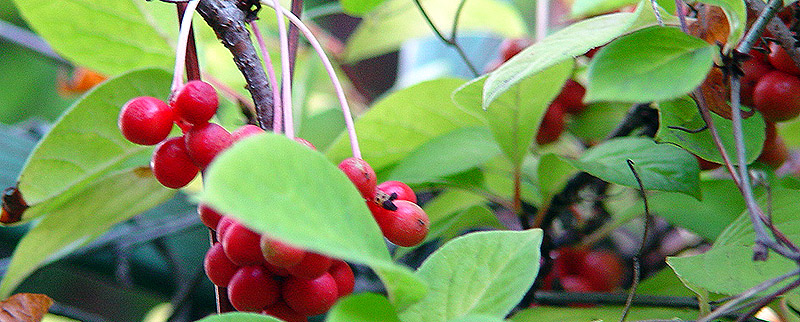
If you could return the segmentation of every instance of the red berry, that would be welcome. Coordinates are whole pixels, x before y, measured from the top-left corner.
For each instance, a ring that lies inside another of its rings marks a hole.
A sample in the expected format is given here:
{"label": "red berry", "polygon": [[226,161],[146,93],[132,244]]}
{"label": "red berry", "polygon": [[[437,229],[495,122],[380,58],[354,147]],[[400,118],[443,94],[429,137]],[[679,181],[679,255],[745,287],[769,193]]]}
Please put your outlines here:
{"label": "red berry", "polygon": [[561,91],[555,100],[559,101],[564,112],[570,114],[577,114],[582,112],[587,106],[582,102],[586,92],[584,87],[579,83],[571,79],[568,79]]}
{"label": "red berry", "polygon": [[767,121],[774,122],[786,121],[797,117],[800,112],[800,80],[796,76],[790,75],[780,71],[772,71],[761,78],[757,84],[753,94],[754,107],[759,110]]}
{"label": "red berry", "polygon": [[390,210],[384,208],[376,203],[372,201],[366,201],[368,208],[372,214],[374,218],[379,225],[380,226],[388,222],[392,215]]}
{"label": "red berry", "polygon": [[590,286],[593,291],[605,292],[614,290],[622,284],[624,271],[621,261],[615,253],[605,250],[596,250],[588,253],[583,260],[583,271],[581,275],[588,281]]}
{"label": "red berry", "polygon": [[262,235],[260,241],[260,245],[263,256],[267,263],[283,268],[287,268],[295,265],[302,261],[306,254],[304,250],[290,245],[281,241],[271,238],[265,235]]}
{"label": "red berry", "polygon": [[230,133],[221,126],[214,123],[206,123],[206,124],[195,126],[185,135],[186,144],[189,154],[197,167],[203,169],[221,152],[230,147],[233,141]]}
{"label": "red berry", "polygon": [[408,247],[414,246],[422,242],[426,237],[430,224],[428,216],[419,206],[412,202],[404,200],[400,200],[393,203],[398,207],[396,211],[389,211],[390,216],[384,220],[377,220],[383,234],[389,241],[399,246]]}
{"label": "red berry", "polygon": [[308,279],[293,277],[289,277],[285,282],[281,289],[281,295],[288,306],[299,313],[309,316],[323,313],[330,309],[336,301],[338,293],[336,282],[332,276],[326,272],[320,276],[314,279]]}
{"label": "red berry", "polygon": [[415,203],[417,202],[417,198],[413,190],[409,186],[402,182],[398,181],[386,181],[377,186],[378,189],[390,195],[393,193],[397,194],[397,200],[406,200]]}
{"label": "red berry", "polygon": [[313,279],[318,277],[328,271],[332,263],[332,259],[326,256],[317,253],[307,252],[301,261],[295,265],[287,268],[287,269],[292,276],[307,279]]}
{"label": "red berry", "polygon": [[766,124],[765,141],[761,153],[757,159],[757,161],[768,165],[773,168],[778,168],[788,159],[789,153],[785,144],[781,137],[778,134],[774,123],[768,122]]}
{"label": "red berry", "polygon": [[236,220],[231,217],[225,216],[223,216],[218,223],[215,230],[216,232],[217,240],[221,242],[224,238],[227,231],[235,222],[236,224]]}
{"label": "red berry", "polygon": [[505,39],[501,42],[499,50],[501,55],[503,62],[507,61],[513,57],[532,44],[532,40],[525,38],[513,38],[511,39]]}
{"label": "red berry", "polygon": [[558,279],[564,291],[570,292],[585,293],[592,292],[593,290],[589,281],[585,278],[581,276],[577,275],[568,275],[566,276],[562,276]]}
{"label": "red berry", "polygon": [[564,130],[565,126],[564,119],[564,111],[560,102],[554,101],[548,108],[541,122],[541,124],[536,137],[536,141],[538,145],[544,145],[557,141]]}
{"label": "red berry", "polygon": [[350,266],[345,262],[339,259],[335,259],[329,270],[329,274],[333,277],[336,282],[337,286],[338,293],[338,297],[343,297],[352,293],[354,287],[354,283],[355,279],[354,274]]}
{"label": "red berry", "polygon": [[285,277],[290,275],[289,271],[285,268],[276,266],[271,264],[267,262],[261,264],[268,269],[273,275],[278,276]]}
{"label": "red berry", "polygon": [[239,267],[231,261],[225,254],[221,243],[215,243],[208,251],[204,260],[204,269],[207,275],[213,284],[222,287],[226,287],[234,274],[236,273]]}
{"label": "red berry", "polygon": [[588,250],[573,248],[562,248],[551,252],[551,258],[553,258],[553,270],[558,277],[572,275],[579,275],[583,269],[583,265],[584,259],[588,253]]}
{"label": "red berry", "polygon": [[247,137],[259,134],[266,132],[257,126],[248,124],[237,129],[231,133],[231,138],[232,142],[237,142]]}
{"label": "red berry", "polygon": [[365,199],[372,199],[375,195],[377,182],[377,178],[375,172],[367,162],[358,158],[353,157],[343,160],[339,165],[339,167],[356,187]]}
{"label": "red berry", "polygon": [[204,224],[206,226],[211,229],[215,229],[219,222],[222,217],[219,213],[205,204],[199,204],[197,210],[201,220]]}
{"label": "red berry", "polygon": [[118,120],[118,125],[125,138],[134,143],[144,145],[155,145],[167,138],[173,126],[173,112],[167,104],[157,98],[151,97],[138,97],[128,101],[121,109]]}
{"label": "red berry", "polygon": [[266,307],[274,304],[278,301],[280,294],[280,286],[263,267],[259,266],[246,266],[239,269],[231,279],[227,287],[228,297],[232,305],[239,311],[259,312]]}
{"label": "red berry", "polygon": [[218,105],[218,97],[214,88],[209,84],[202,81],[194,80],[187,83],[174,95],[170,102],[170,104],[174,109],[176,115],[180,118],[191,124],[198,125],[209,121],[216,112]]}
{"label": "red berry", "polygon": [[295,311],[289,307],[283,301],[278,301],[277,303],[264,309],[261,314],[269,315],[280,319],[286,322],[309,322],[306,316]]}
{"label": "red berry", "polygon": [[771,43],[769,47],[770,49],[770,53],[768,57],[770,64],[780,71],[797,76],[800,75],[800,69],[794,62],[786,51],[777,43]]}
{"label": "red berry", "polygon": [[176,189],[183,187],[193,180],[199,171],[198,167],[194,165],[187,151],[183,137],[175,137],[167,140],[158,145],[155,149],[151,162],[151,167],[156,178],[161,184],[169,188]]}
{"label": "red berry", "polygon": [[296,137],[293,139],[297,142],[301,143],[301,144],[306,146],[313,150],[316,150],[316,147],[310,142],[302,138]]}
{"label": "red berry", "polygon": [[235,263],[240,266],[253,265],[257,265],[264,262],[259,242],[261,236],[239,223],[233,223],[224,234],[222,241],[226,255]]}
{"label": "red berry", "polygon": [[742,104],[749,106],[754,106],[753,97],[752,97],[756,86],[761,77],[773,70],[772,66],[765,62],[754,59],[750,59],[742,63],[742,69],[744,73],[740,80],[741,83],[740,94]]}

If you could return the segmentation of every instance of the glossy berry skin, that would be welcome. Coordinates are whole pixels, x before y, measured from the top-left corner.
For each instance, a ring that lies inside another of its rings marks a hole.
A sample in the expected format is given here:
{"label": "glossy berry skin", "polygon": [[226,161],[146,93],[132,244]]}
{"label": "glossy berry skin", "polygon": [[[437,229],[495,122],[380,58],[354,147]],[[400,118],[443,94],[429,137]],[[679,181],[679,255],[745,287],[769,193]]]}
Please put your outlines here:
{"label": "glossy berry skin", "polygon": [[569,276],[564,276],[559,279],[559,283],[564,291],[568,292],[583,293],[587,293],[595,291],[592,287],[590,282],[585,278],[579,275],[567,275]]}
{"label": "glossy berry skin", "polygon": [[327,272],[314,279],[308,279],[293,277],[287,278],[281,289],[281,295],[288,306],[297,312],[308,316],[321,314],[330,309],[337,299],[338,292],[336,283],[333,277]]}
{"label": "glossy berry skin", "polygon": [[213,284],[222,287],[226,287],[234,274],[238,271],[239,266],[230,261],[225,254],[221,243],[215,243],[208,251],[204,259],[204,267],[206,274]]}
{"label": "glossy berry skin", "polygon": [[613,291],[622,284],[624,269],[621,261],[617,255],[612,252],[605,250],[596,250],[588,253],[583,260],[584,270],[583,275],[589,282],[592,289],[596,291]]}
{"label": "glossy berry skin", "polygon": [[560,104],[564,112],[570,114],[578,114],[585,110],[586,106],[583,102],[586,90],[581,84],[569,78],[564,85],[561,91],[555,100],[560,102]]}
{"label": "glossy berry skin", "polygon": [[383,218],[376,218],[383,235],[391,242],[399,246],[406,247],[410,247],[415,246],[423,241],[427,235],[430,224],[427,214],[417,205],[409,201],[400,200],[393,203],[398,207],[396,211],[388,211],[389,215]]}
{"label": "glossy berry skin", "polygon": [[773,168],[778,168],[784,163],[785,163],[789,156],[788,150],[782,138],[778,135],[775,123],[767,122],[765,132],[765,139],[761,153],[757,159],[757,161],[765,164]]}
{"label": "glossy berry skin", "polygon": [[790,75],[780,71],[773,71],[761,77],[754,90],[753,95],[754,107],[761,112],[765,120],[772,122],[780,122],[789,120],[797,117],[800,113],[800,80],[796,76]]}
{"label": "glossy berry skin", "polygon": [[358,158],[353,157],[343,160],[339,165],[339,167],[356,187],[364,198],[370,200],[375,196],[377,184],[377,178],[375,172],[367,162]]}
{"label": "glossy berry skin", "polygon": [[287,268],[296,265],[302,261],[306,254],[304,250],[290,245],[281,241],[271,238],[263,234],[260,239],[260,245],[263,256],[267,263],[283,268]]}
{"label": "glossy berry skin", "polygon": [[236,224],[236,220],[231,217],[225,216],[223,216],[218,223],[218,224],[215,229],[216,233],[217,240],[221,242],[224,238],[227,231],[235,222]]}
{"label": "glossy berry skin", "polygon": [[218,97],[215,89],[210,84],[197,80],[187,82],[172,98],[169,103],[173,108],[176,115],[180,118],[191,124],[198,125],[209,121],[217,111],[218,103]]}
{"label": "glossy berry skin", "polygon": [[317,253],[307,252],[301,261],[295,265],[287,268],[288,272],[293,276],[305,279],[314,279],[326,273],[332,264],[332,259],[326,256]]}
{"label": "glossy berry skin", "polygon": [[222,217],[223,216],[209,206],[205,204],[198,204],[198,214],[201,220],[205,226],[211,229],[216,229],[219,222]]}
{"label": "glossy berry skin", "polygon": [[309,322],[306,316],[295,311],[289,307],[283,301],[278,301],[277,303],[264,309],[260,314],[269,315],[275,317],[287,322]]}
{"label": "glossy berry skin", "polygon": [[167,138],[173,126],[173,112],[167,104],[157,98],[151,97],[138,97],[128,101],[121,109],[118,120],[118,126],[126,139],[134,143],[142,145],[155,145]]}
{"label": "glossy berry skin", "polygon": [[186,147],[191,158],[198,168],[205,169],[218,154],[228,148],[233,143],[231,134],[220,125],[213,123],[207,123],[202,125],[192,127],[190,131],[186,133],[185,137]]}
{"label": "glossy berry skin", "polygon": [[222,241],[225,253],[231,261],[241,266],[256,265],[263,263],[264,261],[259,243],[260,239],[260,235],[256,233],[239,223],[233,223],[225,232]]}
{"label": "glossy berry skin", "polygon": [[386,222],[390,219],[392,215],[392,211],[386,209],[382,207],[376,203],[372,201],[367,201],[366,203],[373,217],[379,224],[379,226],[381,222]]}
{"label": "glossy berry skin", "polygon": [[335,259],[328,272],[334,279],[336,281],[338,293],[338,297],[343,297],[348,295],[352,293],[354,287],[355,279],[354,274],[351,267],[345,262],[339,259]]}
{"label": "glossy berry skin", "polygon": [[742,104],[749,106],[754,106],[753,95],[756,86],[761,77],[774,70],[771,65],[757,59],[749,59],[742,63],[742,69],[744,73],[740,80],[741,87],[740,88],[740,95]]}
{"label": "glossy berry skin", "polygon": [[257,126],[248,124],[237,129],[231,133],[231,138],[232,142],[237,142],[247,137],[259,134],[266,132]]}
{"label": "glossy berry skin", "polygon": [[393,193],[397,194],[397,200],[406,200],[415,203],[417,202],[417,198],[413,190],[409,186],[402,182],[398,181],[387,181],[378,185],[377,188],[385,193],[390,195]]}
{"label": "glossy berry skin", "polygon": [[770,53],[768,57],[769,62],[776,69],[789,74],[797,76],[800,76],[800,69],[794,62],[790,57],[786,51],[777,43],[771,43],[769,47],[770,49]]}
{"label": "glossy berry skin", "polygon": [[166,187],[176,189],[183,187],[193,180],[200,170],[192,161],[186,148],[183,137],[174,137],[163,142],[156,147],[151,162],[151,167],[154,175],[159,182]]}
{"label": "glossy berry skin", "polygon": [[557,141],[563,132],[565,127],[564,116],[564,111],[560,102],[554,101],[548,108],[544,115],[536,137],[536,143],[539,145],[545,145]]}
{"label": "glossy berry skin", "polygon": [[274,304],[279,300],[280,294],[280,286],[278,282],[274,280],[266,269],[260,266],[246,266],[240,268],[231,279],[227,287],[228,297],[232,305],[239,311],[260,312],[266,307]]}

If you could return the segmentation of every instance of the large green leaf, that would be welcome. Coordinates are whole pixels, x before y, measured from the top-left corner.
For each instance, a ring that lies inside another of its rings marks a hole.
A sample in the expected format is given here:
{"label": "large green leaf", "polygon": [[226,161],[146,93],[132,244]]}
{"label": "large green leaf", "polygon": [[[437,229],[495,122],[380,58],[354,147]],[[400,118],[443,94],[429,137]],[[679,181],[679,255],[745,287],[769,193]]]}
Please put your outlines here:
{"label": "large green leaf", "polygon": [[342,299],[327,313],[325,321],[328,322],[400,322],[395,309],[386,298],[380,295],[371,293],[363,293],[348,296]]}
{"label": "large green leaf", "polygon": [[[596,307],[592,308],[560,307],[554,307],[542,306],[523,310],[514,315],[509,321],[512,322],[529,322],[548,321],[571,322],[606,321],[618,321],[624,308],[620,306]],[[661,319],[662,320],[672,320],[676,318],[683,320],[693,320],[697,318],[698,312],[694,310],[671,308],[659,308],[637,307],[633,306],[630,310],[628,317],[630,321]]]}
{"label": "large green leaf", "polygon": [[703,81],[713,65],[713,59],[717,50],[715,46],[693,36],[683,33],[680,29],[672,27],[650,27],[623,37],[607,45],[594,56],[588,68],[588,81],[585,101],[617,101],[642,103],[652,101],[658,101],[677,98],[692,91]]}
{"label": "large green leaf", "polygon": [[[625,6],[636,4],[640,0],[575,0],[572,5],[570,15],[574,17],[579,17],[592,16],[612,12]],[[657,3],[668,12],[673,13],[675,12],[675,5],[674,0],[657,0]],[[649,2],[644,5],[651,5]]]}
{"label": "large green leaf", "polygon": [[[348,63],[372,57],[398,49],[407,40],[433,35],[433,31],[413,2],[405,0],[386,0],[379,6],[362,17],[362,21],[347,41],[345,52],[345,59]],[[490,31],[510,38],[523,36],[525,32],[524,22],[519,15],[510,4],[503,1],[493,0],[470,0],[465,3],[458,21],[458,28],[459,34],[477,31]],[[421,4],[432,21],[445,36],[449,37],[460,1],[444,0],[421,0]]]}
{"label": "large green leaf", "polygon": [[627,163],[628,159],[632,160],[646,190],[672,191],[688,194],[700,199],[699,176],[699,167],[693,156],[680,148],[667,144],[657,144],[650,138],[626,137],[607,141],[588,150],[579,159],[571,161],[574,166],[599,178],[609,182],[630,187],[638,188],[638,184]]}
{"label": "large green leaf", "polygon": [[29,158],[19,177],[19,188],[23,197],[30,206],[37,206],[25,212],[23,220],[28,220],[64,203],[70,201],[71,196],[95,180],[115,170],[148,165],[152,147],[136,145],[126,140],[117,127],[117,120],[120,109],[125,102],[137,96],[153,96],[166,99],[171,79],[169,74],[161,70],[144,70],[129,73],[105,82],[87,95],[63,115],[50,131],[39,143]]}
{"label": "large green leaf", "polygon": [[345,12],[350,15],[359,16],[364,14],[372,10],[386,0],[341,0],[341,5]]}
{"label": "large green leaf", "polygon": [[278,319],[274,317],[256,313],[244,312],[231,312],[217,315],[211,315],[202,319],[201,319],[196,322],[283,322],[283,320]]}
{"label": "large green leaf", "polygon": [[435,138],[425,143],[412,152],[393,169],[390,175],[390,179],[405,182],[409,184],[422,183],[461,172],[488,162],[501,152],[496,142],[492,139],[490,131],[485,127],[469,127],[455,130]]}
{"label": "large green leaf", "polygon": [[416,272],[419,277],[428,282],[430,291],[426,297],[401,313],[402,320],[406,322],[444,322],[467,315],[480,314],[502,318],[519,302],[533,282],[538,272],[542,237],[542,230],[530,230],[526,231],[516,231],[476,232],[454,239],[432,254]]}
{"label": "large green leaf", "polygon": [[[364,115],[357,119],[355,126],[362,152],[362,156],[377,172],[401,160],[418,147],[431,139],[461,127],[483,125],[479,119],[459,109],[451,100],[451,92],[464,83],[463,80],[444,78],[426,82],[395,92],[373,105]],[[349,140],[346,133],[342,133],[327,152],[328,158],[337,163],[350,156]]]}
{"label": "large green leaf", "polygon": [[[134,0],[101,0],[88,2],[79,0],[52,1],[44,0],[14,0],[17,6],[29,25],[51,45],[56,52],[79,65],[88,67],[105,74],[116,75],[132,69],[147,67],[155,67],[168,68],[174,61],[171,47],[154,26],[151,25]],[[169,5],[155,2],[147,5]]]}
{"label": "large green leaf", "polygon": [[[680,129],[670,128],[670,126],[693,130],[698,129],[705,125],[694,101],[688,97],[684,97],[675,100],[659,103],[659,129],[655,139],[661,142],[673,143],[706,160],[718,163],[723,163],[722,157],[713,141],[709,129],[696,133],[691,133]],[[742,122],[745,135],[745,146],[748,162],[752,162],[760,155],[765,138],[765,123],[760,113],[756,113]],[[712,112],[714,124],[727,151],[731,160],[735,160],[733,155],[735,148],[731,121]]]}
{"label": "large green leaf", "polygon": [[390,291],[393,300],[407,304],[424,293],[424,286],[410,274],[409,270],[392,262],[380,230],[355,187],[339,169],[318,152],[309,149],[285,137],[269,133],[250,138],[238,143],[217,157],[207,170],[205,178],[205,188],[199,199],[242,221],[253,229],[298,246],[339,258],[371,266],[380,274]]}
{"label": "large green leaf", "polygon": [[516,165],[520,165],[531,146],[547,107],[560,91],[564,83],[571,74],[573,67],[573,62],[569,60],[555,65],[523,80],[495,97],[488,106],[482,103],[485,102],[484,91],[486,77],[479,78],[463,86],[454,93],[454,100],[466,110],[475,115],[483,115],[489,125],[496,140],[511,162]]}
{"label": "large green leaf", "polygon": [[99,236],[113,225],[140,213],[165,201],[173,195],[174,191],[163,187],[155,180],[149,168],[135,168],[108,175],[92,183],[73,195],[68,203],[64,203],[55,208],[28,232],[16,248],[11,262],[0,286],[0,297],[8,297],[20,282],[37,268],[62,257]]}
{"label": "large green leaf", "polygon": [[542,156],[535,168],[527,171],[524,166],[523,172],[535,172],[535,176],[530,176],[536,178],[543,201],[548,202],[565,187],[568,181],[578,170],[568,161],[559,156],[551,153],[547,153]]}

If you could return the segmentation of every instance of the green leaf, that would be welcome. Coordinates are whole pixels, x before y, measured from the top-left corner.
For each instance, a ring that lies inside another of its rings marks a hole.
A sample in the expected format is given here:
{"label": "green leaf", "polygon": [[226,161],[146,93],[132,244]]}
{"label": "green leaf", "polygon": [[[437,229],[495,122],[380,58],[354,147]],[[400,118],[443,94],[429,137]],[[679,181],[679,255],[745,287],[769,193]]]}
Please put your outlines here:
{"label": "green leaf", "polygon": [[[463,84],[463,80],[446,78],[426,82],[392,93],[372,106],[366,113],[356,120],[355,126],[364,160],[368,161],[375,171],[380,171],[404,158],[422,144],[436,137],[462,127],[482,125],[479,119],[459,109],[451,100],[451,92]],[[349,140],[346,133],[342,133],[326,153],[331,160],[337,163],[350,156]]]}
{"label": "green leaf", "polygon": [[98,237],[113,225],[140,213],[165,201],[175,194],[173,190],[166,189],[157,182],[148,168],[135,168],[112,174],[95,181],[74,194],[68,203],[64,203],[51,210],[49,215],[39,222],[25,235],[16,248],[12,259],[0,285],[0,297],[4,298],[10,295],[23,279],[29,275],[36,269],[63,256]]}
{"label": "green leaf", "polygon": [[348,15],[355,16],[360,16],[370,11],[378,6],[386,0],[341,0],[340,2],[344,10]]}
{"label": "green leaf", "polygon": [[574,166],[599,178],[612,183],[630,187],[638,188],[638,184],[627,163],[628,159],[632,160],[646,190],[670,191],[684,193],[700,199],[699,176],[699,168],[693,156],[680,148],[667,144],[658,144],[648,138],[630,137],[609,140],[588,150],[579,159],[571,161]]}
{"label": "green leaf", "polygon": [[241,141],[217,157],[207,170],[205,178],[205,189],[199,199],[238,219],[253,229],[306,249],[370,266],[376,269],[394,298],[406,304],[424,292],[424,286],[410,274],[409,270],[392,262],[380,230],[355,187],[340,170],[321,154],[283,136],[268,133]]}
{"label": "green leaf", "polygon": [[[424,241],[418,247],[430,242],[438,239],[443,242],[447,242],[466,230],[472,228],[493,228],[498,230],[507,229],[498,219],[497,216],[485,205],[476,205],[467,209],[454,213],[442,218],[437,218],[431,221],[429,232]],[[401,248],[395,253],[394,257],[399,258],[417,247],[412,248]]]}
{"label": "green leaf", "polygon": [[[512,322],[528,322],[549,321],[572,322],[605,321],[618,321],[623,311],[623,306],[612,306],[588,308],[564,307],[555,307],[541,306],[523,310],[514,315],[509,321]],[[675,318],[682,320],[695,320],[699,313],[695,310],[671,308],[657,308],[639,307],[633,306],[630,311],[628,317],[629,321],[640,320],[650,320],[654,319],[665,320],[671,320]]]}
{"label": "green leaf", "polygon": [[[723,160],[714,143],[709,130],[705,130],[698,133],[690,133],[679,129],[669,128],[670,126],[688,129],[699,129],[705,125],[694,101],[688,97],[683,97],[675,100],[659,103],[659,129],[656,137],[657,141],[672,143],[685,149],[703,159],[722,164]],[[746,155],[748,162],[753,162],[760,155],[765,138],[765,123],[759,112],[742,121],[745,135],[745,141]],[[732,130],[732,122],[712,112],[712,117],[722,142],[729,154],[730,159],[734,160],[735,143]]]}
{"label": "green leaf", "polygon": [[230,312],[217,315],[211,315],[197,321],[198,322],[283,322],[283,320],[278,319],[274,317],[255,313],[245,312]]}
{"label": "green leaf", "polygon": [[596,54],[589,66],[585,101],[616,101],[641,103],[673,99],[691,92],[703,81],[713,65],[713,59],[716,52],[716,47],[698,38],[683,33],[680,29],[672,27],[650,27],[623,37],[607,45]]}
{"label": "green leaf", "polygon": [[460,317],[447,321],[450,322],[504,322],[504,319],[499,317],[486,315],[470,315],[466,316]]}
{"label": "green leaf", "polygon": [[480,314],[501,318],[505,316],[521,299],[533,282],[539,269],[540,247],[542,239],[542,231],[537,229],[525,231],[504,231],[471,233],[451,241],[431,255],[416,272],[419,277],[428,282],[430,290],[427,297],[402,312],[401,317],[404,322],[444,322],[467,315]]}
{"label": "green leaf", "polygon": [[730,31],[725,48],[725,52],[728,52],[736,46],[743,37],[746,28],[747,18],[747,12],[744,0],[700,0],[700,2],[721,7],[725,13],[729,24]]}
{"label": "green leaf", "polygon": [[541,157],[535,170],[539,188],[542,195],[542,200],[549,202],[549,200],[563,189],[567,182],[577,171],[577,170],[571,163],[552,153],[547,153]]}
{"label": "green leaf", "polygon": [[110,80],[102,84],[69,109],[39,143],[29,158],[19,177],[19,188],[28,205],[39,207],[28,209],[24,214],[23,220],[28,220],[44,213],[53,208],[70,201],[71,196],[81,190],[87,185],[113,171],[148,165],[153,147],[135,145],[126,140],[117,127],[117,118],[122,105],[130,99],[139,96],[155,96],[163,99],[167,96],[172,76],[161,70],[143,70],[129,73]]}
{"label": "green leaf", "polygon": [[455,130],[435,138],[425,143],[412,152],[395,167],[390,175],[390,180],[396,180],[411,184],[428,182],[482,165],[501,153],[497,144],[491,137],[491,132],[485,127],[469,127]]}
{"label": "green leaf", "polygon": [[624,6],[636,4],[640,0],[577,0],[573,2],[570,13],[571,17],[580,17],[593,16],[611,12]]}
{"label": "green leaf", "polygon": [[[350,63],[397,50],[407,40],[429,36],[433,35],[433,31],[413,2],[405,0],[387,0],[370,12],[362,17],[362,21],[348,39],[345,50],[345,61]],[[522,19],[512,5],[503,1],[491,0],[470,0],[465,3],[458,20],[458,31],[460,35],[471,32],[492,32],[508,38],[520,37],[525,35],[525,27]],[[445,37],[449,37],[460,1],[442,0],[422,0],[422,5],[426,12],[437,28]]]}
{"label": "green leaf", "polygon": [[[153,25],[149,23],[136,1],[126,0],[105,0],[88,2],[76,0],[55,1],[39,0],[15,0],[17,7],[33,30],[50,44],[56,52],[79,65],[110,75],[117,75],[132,69],[147,67],[169,68],[174,62],[174,56],[172,48]],[[147,5],[163,5],[153,3]]]}
{"label": "green leaf", "polygon": [[487,102],[484,91],[488,80],[485,76],[474,80],[458,89],[453,97],[456,102],[466,110],[473,114],[479,115],[483,114],[497,142],[514,165],[520,165],[532,144],[547,107],[560,91],[564,83],[571,75],[573,67],[573,61],[569,60],[553,66],[521,81]]}
{"label": "green leaf", "polygon": [[328,322],[400,322],[396,311],[386,298],[380,295],[371,293],[362,293],[349,296],[339,300],[335,306],[328,312],[325,321]]}

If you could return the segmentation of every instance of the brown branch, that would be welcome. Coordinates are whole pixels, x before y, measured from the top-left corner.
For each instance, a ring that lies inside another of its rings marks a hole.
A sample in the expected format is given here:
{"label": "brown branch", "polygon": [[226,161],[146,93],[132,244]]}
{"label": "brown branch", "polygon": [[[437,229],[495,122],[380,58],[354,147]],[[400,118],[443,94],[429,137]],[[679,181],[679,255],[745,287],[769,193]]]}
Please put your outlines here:
{"label": "brown branch", "polygon": [[251,93],[257,112],[257,118],[260,128],[271,131],[274,114],[273,107],[273,99],[267,78],[261,62],[251,41],[250,34],[246,27],[246,19],[247,13],[238,8],[235,1],[227,0],[200,0],[197,10],[207,23],[215,32],[218,38],[227,49],[232,53],[234,62],[244,77],[247,83],[246,89]]}

